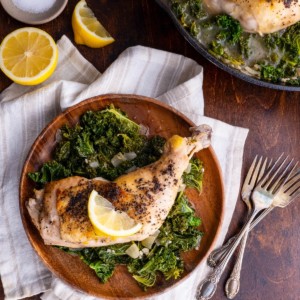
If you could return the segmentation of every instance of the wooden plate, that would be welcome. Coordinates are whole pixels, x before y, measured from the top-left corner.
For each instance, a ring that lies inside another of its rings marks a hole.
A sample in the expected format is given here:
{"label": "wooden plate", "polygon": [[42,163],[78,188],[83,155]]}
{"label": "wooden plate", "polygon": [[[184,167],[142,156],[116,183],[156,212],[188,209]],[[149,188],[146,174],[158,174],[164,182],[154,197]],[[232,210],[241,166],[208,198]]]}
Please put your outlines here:
{"label": "wooden plate", "polygon": [[167,138],[175,134],[190,136],[189,128],[194,125],[191,121],[178,111],[154,99],[133,95],[103,95],[86,100],[70,108],[53,120],[42,132],[36,140],[30,151],[22,171],[20,186],[20,210],[24,228],[33,247],[47,267],[58,277],[76,289],[95,296],[113,299],[126,299],[150,297],[172,287],[180,281],[187,278],[188,276],[207,255],[211,250],[220,230],[223,217],[224,205],[224,193],[220,167],[212,148],[202,150],[197,155],[204,163],[205,171],[202,195],[194,191],[189,191],[189,197],[195,206],[197,214],[202,218],[204,235],[199,250],[195,250],[182,254],[185,262],[185,270],[180,280],[159,281],[156,286],[143,291],[123,266],[117,267],[113,276],[106,284],[101,284],[94,272],[78,258],[70,255],[54,247],[45,245],[38,232],[32,222],[25,206],[26,202],[33,192],[34,184],[27,176],[28,172],[37,171],[43,163],[51,159],[51,155],[56,144],[56,132],[64,124],[74,125],[78,122],[81,115],[88,110],[100,110],[112,103],[127,113],[130,118],[149,127],[151,134],[158,134]]}

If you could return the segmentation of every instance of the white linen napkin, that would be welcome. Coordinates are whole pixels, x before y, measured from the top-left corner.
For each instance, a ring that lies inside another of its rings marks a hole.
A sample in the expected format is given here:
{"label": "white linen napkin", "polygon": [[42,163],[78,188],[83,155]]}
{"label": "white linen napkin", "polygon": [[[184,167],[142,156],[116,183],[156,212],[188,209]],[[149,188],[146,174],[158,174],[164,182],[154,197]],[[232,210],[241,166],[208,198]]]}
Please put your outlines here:
{"label": "white linen napkin", "polygon": [[[226,234],[238,196],[244,145],[248,130],[232,126],[204,116],[204,102],[202,90],[203,68],[191,59],[179,55],[141,46],[132,47],[125,50],[102,75],[84,58],[80,54],[67,37],[63,36],[58,43],[59,51],[59,59],[58,66],[52,77],[39,86],[27,87],[13,84],[0,94],[0,243],[1,247],[0,264],[0,272],[6,299],[18,299],[44,292],[42,299],[46,300],[61,299],[95,299],[73,289],[52,275],[40,260],[30,245],[23,228],[19,214],[18,193],[20,173],[28,152],[35,139],[46,125],[58,114],[66,108],[95,95],[110,93],[138,94],[156,98],[172,106],[186,115],[196,124],[206,123],[212,126],[213,130],[212,145],[220,162],[225,182],[225,196],[226,210],[221,232],[217,242],[218,246],[222,243]],[[194,299],[196,287],[209,269],[204,261],[188,279],[169,291],[158,297],[163,300],[186,299]]]}

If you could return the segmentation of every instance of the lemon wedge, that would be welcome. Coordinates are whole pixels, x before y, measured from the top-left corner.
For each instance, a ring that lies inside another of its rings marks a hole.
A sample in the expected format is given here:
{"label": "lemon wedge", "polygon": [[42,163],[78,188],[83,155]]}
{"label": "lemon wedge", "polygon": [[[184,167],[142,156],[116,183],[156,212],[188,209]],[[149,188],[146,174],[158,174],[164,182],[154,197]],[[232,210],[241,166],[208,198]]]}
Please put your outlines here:
{"label": "lemon wedge", "polygon": [[74,39],[77,44],[82,44],[88,46],[92,48],[99,48],[107,45],[114,42],[114,38],[110,35],[100,22],[98,21],[93,12],[86,4],[85,0],[82,0],[77,3],[73,12],[72,19],[72,25],[74,33]]}
{"label": "lemon wedge", "polygon": [[133,235],[141,229],[142,225],[143,224],[137,223],[124,212],[116,210],[112,204],[106,199],[93,190],[89,196],[88,205],[88,215],[91,222],[97,235],[103,236],[103,234],[114,237],[121,237]]}
{"label": "lemon wedge", "polygon": [[5,74],[12,80],[17,83],[24,85],[35,85],[40,83],[49,78],[56,68],[58,57],[58,51],[56,43],[48,33],[40,29],[32,27],[25,27],[16,30],[7,35],[3,40],[0,47],[0,67],[4,74]]}

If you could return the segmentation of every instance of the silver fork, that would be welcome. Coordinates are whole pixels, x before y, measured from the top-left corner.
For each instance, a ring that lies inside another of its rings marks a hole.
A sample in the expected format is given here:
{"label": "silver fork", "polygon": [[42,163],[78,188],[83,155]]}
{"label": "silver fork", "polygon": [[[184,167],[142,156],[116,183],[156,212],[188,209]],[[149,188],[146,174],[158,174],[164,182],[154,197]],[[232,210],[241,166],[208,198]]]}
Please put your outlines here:
{"label": "silver fork", "polygon": [[[241,230],[237,236],[230,249],[227,253],[224,258],[208,277],[201,282],[198,287],[196,297],[199,300],[203,300],[210,299],[214,294],[216,290],[217,285],[226,266],[233,253],[240,242],[245,232],[249,230],[249,227],[252,221],[258,213],[262,210],[267,208],[271,206],[273,200],[293,171],[297,164],[292,168],[292,171],[288,172],[293,160],[290,161],[284,169],[285,170],[281,171],[287,160],[287,158],[277,167],[277,166],[280,161],[281,156],[267,172],[258,183],[254,190],[252,194],[253,210],[248,220]],[[278,175],[278,179],[273,184],[274,178]],[[271,173],[274,171],[273,175]]]}
{"label": "silver fork", "polygon": [[[268,159],[266,158],[260,170],[260,166],[262,161],[262,156],[256,165],[257,156],[256,156],[249,170],[244,182],[242,189],[242,194],[241,192],[242,200],[246,203],[248,210],[248,215],[250,214],[252,209],[252,205],[250,200],[250,196],[253,189],[256,183],[260,181],[261,178],[265,171]],[[240,279],[240,273],[242,265],[243,257],[249,232],[249,228],[248,228],[241,240],[238,255],[238,257],[231,274],[225,285],[225,291],[227,298],[231,299],[235,297],[239,290],[240,284],[239,277]]]}
{"label": "silver fork", "polygon": [[[270,208],[264,210],[251,224],[249,230],[250,231],[262,220],[276,207],[284,208],[285,207],[296,199],[300,194],[300,168],[291,176],[290,180],[285,183],[282,190],[277,194]],[[228,250],[236,238],[236,234],[228,240],[223,246],[212,251],[208,258],[208,265],[213,268],[220,263],[220,262],[224,257],[228,251]]]}
{"label": "silver fork", "polygon": [[[251,224],[249,228],[249,232],[268,214],[276,207],[284,208],[296,199],[300,194],[300,168],[295,174],[291,175],[291,178],[283,185],[281,190],[277,194],[272,203],[270,207],[264,210]],[[245,239],[244,237],[241,242],[240,248],[238,254],[238,256],[231,274],[225,285],[225,291],[227,298],[232,299],[238,294],[240,286],[240,276],[242,264],[245,248],[246,241],[243,243]]]}
{"label": "silver fork", "polygon": [[[265,171],[268,159],[266,158],[261,168],[262,156],[257,163],[257,155],[256,155],[251,165],[247,174],[242,188],[241,194],[242,200],[246,203],[248,213],[246,214],[249,216],[252,210],[252,205],[250,200],[250,196],[256,182],[260,180]],[[230,239],[226,244],[219,248],[211,252],[211,253],[208,257],[207,261],[209,266],[213,268],[216,266],[216,262],[222,260],[226,254],[230,245],[231,245],[234,239]],[[246,234],[241,241],[241,249],[245,246],[247,239]]]}

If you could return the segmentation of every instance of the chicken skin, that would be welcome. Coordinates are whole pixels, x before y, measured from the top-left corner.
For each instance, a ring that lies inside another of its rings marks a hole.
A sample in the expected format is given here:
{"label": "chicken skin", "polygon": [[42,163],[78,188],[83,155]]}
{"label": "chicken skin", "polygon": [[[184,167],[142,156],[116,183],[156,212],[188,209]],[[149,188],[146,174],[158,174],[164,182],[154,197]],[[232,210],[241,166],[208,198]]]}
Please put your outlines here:
{"label": "chicken skin", "polygon": [[[88,179],[76,176],[48,183],[43,190],[36,191],[36,195],[27,202],[27,207],[33,222],[41,234],[45,244],[64,246],[73,248],[96,247],[132,241],[140,241],[155,233],[163,223],[173,205],[181,183],[182,174],[186,169],[193,154],[210,145],[211,129],[208,125],[201,125],[193,129],[192,137],[184,138],[174,134],[166,143],[163,154],[159,160],[149,165],[121,176],[114,181],[110,182],[100,178]],[[100,236],[95,233],[88,216],[88,198],[93,189],[112,203],[116,209],[125,212],[138,223],[142,224],[140,231],[133,235],[124,237],[118,237]]]}
{"label": "chicken skin", "polygon": [[210,13],[217,14],[224,13],[228,14],[240,22],[245,31],[249,32],[263,34],[272,33],[285,28],[299,21],[300,19],[300,0],[204,0],[204,3]]}

